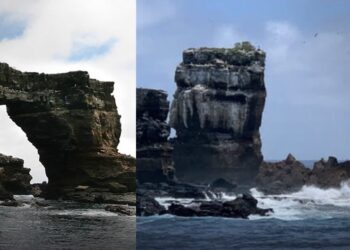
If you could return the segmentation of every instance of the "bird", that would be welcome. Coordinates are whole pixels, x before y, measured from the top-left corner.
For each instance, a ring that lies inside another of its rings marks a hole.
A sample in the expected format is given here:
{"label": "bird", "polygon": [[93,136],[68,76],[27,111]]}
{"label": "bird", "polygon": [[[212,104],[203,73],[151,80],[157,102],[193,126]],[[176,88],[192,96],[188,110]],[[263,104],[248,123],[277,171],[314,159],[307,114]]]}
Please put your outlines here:
{"label": "bird", "polygon": [[315,32],[314,37],[317,37],[318,35],[318,33],[316,33]]}

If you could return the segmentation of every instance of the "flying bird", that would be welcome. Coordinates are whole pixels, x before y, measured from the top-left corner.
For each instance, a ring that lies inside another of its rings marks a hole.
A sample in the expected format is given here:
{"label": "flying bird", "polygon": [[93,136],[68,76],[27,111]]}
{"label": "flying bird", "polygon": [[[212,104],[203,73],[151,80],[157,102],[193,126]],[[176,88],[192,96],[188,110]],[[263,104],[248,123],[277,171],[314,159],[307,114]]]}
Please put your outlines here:
{"label": "flying bird", "polygon": [[317,37],[318,35],[318,33],[316,33],[315,32],[314,37]]}

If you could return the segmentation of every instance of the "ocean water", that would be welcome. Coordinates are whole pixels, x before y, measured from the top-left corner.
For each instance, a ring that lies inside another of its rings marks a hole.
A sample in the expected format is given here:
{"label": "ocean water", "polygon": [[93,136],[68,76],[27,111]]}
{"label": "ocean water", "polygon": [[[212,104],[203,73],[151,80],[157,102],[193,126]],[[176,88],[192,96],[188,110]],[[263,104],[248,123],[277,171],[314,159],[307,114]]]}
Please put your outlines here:
{"label": "ocean water", "polygon": [[[258,199],[258,206],[265,208],[273,208],[275,212],[268,217],[250,216],[250,220],[238,219],[206,217],[198,218],[186,218],[167,215],[163,216],[137,217],[137,249],[143,250],[154,249],[199,249],[203,250],[210,249],[350,249],[350,183],[343,183],[340,189],[321,189],[311,186],[305,186],[298,192],[286,195],[265,195],[253,188],[250,192]],[[234,199],[234,196],[223,195],[224,200]],[[157,200],[165,205],[167,198]],[[189,200],[178,200],[186,205]]]}
{"label": "ocean water", "polygon": [[[135,233],[135,217],[127,216],[118,216],[113,213],[104,211],[99,205],[90,205],[71,202],[61,202],[49,201],[49,207],[41,208],[35,208],[28,205],[21,207],[0,207],[0,249],[36,249],[75,249],[118,249],[122,250],[131,249],[135,249],[136,244]],[[30,196],[17,196],[16,199],[27,201],[33,198]]]}

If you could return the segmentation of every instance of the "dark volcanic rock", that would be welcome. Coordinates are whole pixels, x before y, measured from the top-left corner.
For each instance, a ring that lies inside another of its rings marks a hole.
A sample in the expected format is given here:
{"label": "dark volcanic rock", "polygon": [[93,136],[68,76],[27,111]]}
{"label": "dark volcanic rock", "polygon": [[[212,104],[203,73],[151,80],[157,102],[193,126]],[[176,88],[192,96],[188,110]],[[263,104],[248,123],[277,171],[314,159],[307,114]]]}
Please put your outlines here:
{"label": "dark volcanic rock", "polygon": [[256,179],[257,188],[265,193],[274,194],[286,193],[293,192],[300,190],[302,186],[308,182],[309,176],[311,171],[305,167],[302,163],[298,161],[290,154],[286,157],[286,160],[278,162],[263,162],[260,168],[259,174]]}
{"label": "dark volcanic rock", "polygon": [[168,141],[168,137],[170,133],[170,127],[166,122],[169,109],[169,103],[167,100],[167,95],[164,91],[138,88],[137,91],[137,179],[139,183],[150,182],[165,182],[174,178],[174,170],[171,158],[172,150],[173,150],[172,146]]}
{"label": "dark volcanic rock", "polygon": [[278,162],[265,162],[261,165],[259,174],[256,179],[257,188],[267,194],[277,194],[295,192],[301,189],[305,185],[313,185],[322,188],[339,188],[342,182],[350,180],[350,161],[339,163],[335,157],[329,157],[328,162],[322,159],[314,164],[313,170],[308,169],[300,162],[296,160],[293,156],[289,154],[286,160]]}
{"label": "dark volcanic rock", "polygon": [[29,173],[30,169],[23,167],[23,160],[18,158],[14,158],[11,156],[7,156],[0,154],[0,200],[11,199],[13,194],[29,194],[31,189],[30,182],[32,178]]}
{"label": "dark volcanic rock", "polygon": [[0,200],[6,200],[11,199],[9,200],[13,199],[13,194],[9,193],[1,184],[0,182]]}
{"label": "dark volcanic rock", "polygon": [[104,210],[115,213],[119,215],[123,215],[132,216],[136,214],[135,209],[135,207],[132,207],[120,205],[107,205]]}
{"label": "dark volcanic rock", "polygon": [[174,148],[174,161],[178,179],[192,182],[209,183],[218,178],[223,177],[238,184],[252,183],[258,171],[259,166],[262,160],[260,136],[259,132],[266,95],[264,80],[264,69],[265,53],[246,42],[229,49],[217,49],[211,48],[189,49],[183,52],[183,62],[177,67],[175,77],[177,88],[171,108],[170,115],[170,125],[176,130],[177,136]]}
{"label": "dark volcanic rock", "polygon": [[257,206],[257,200],[249,194],[243,194],[242,196],[235,199],[235,200],[223,202],[218,201],[202,202],[198,204],[194,204],[186,206],[179,204],[171,204],[166,212],[178,216],[188,217],[197,216],[201,217],[206,216],[222,217],[239,218],[248,218],[249,215],[255,214],[263,216],[267,215],[274,211],[271,209],[262,209]]}
{"label": "dark volcanic rock", "polygon": [[210,189],[214,191],[221,192],[232,192],[236,189],[237,185],[226,180],[227,179],[221,178],[217,178],[219,179],[214,180],[209,186]]}
{"label": "dark volcanic rock", "polygon": [[138,193],[137,197],[136,214],[138,216],[144,216],[159,215],[164,214],[166,210],[164,206],[162,206],[153,198],[149,196],[145,195],[139,195]]}
{"label": "dark volcanic rock", "polygon": [[42,197],[45,192],[46,194],[47,185],[48,187],[47,182],[44,182],[40,183],[35,183],[31,185],[31,194],[35,197]]}
{"label": "dark volcanic rock", "polygon": [[329,157],[328,162],[322,159],[314,164],[314,167],[311,173],[307,185],[314,185],[318,186],[322,188],[339,187],[343,181],[347,181],[350,180],[350,161],[347,161],[339,163],[335,157]]}
{"label": "dark volcanic rock", "polygon": [[170,182],[163,183],[145,183],[141,185],[138,185],[137,194],[142,196],[143,195],[154,197],[163,197],[184,198],[205,199],[206,197],[205,193],[209,190],[206,186],[194,185],[186,183],[174,182]]}
{"label": "dark volcanic rock", "polygon": [[0,206],[15,207],[21,206],[22,204],[15,200],[5,200],[5,201],[0,203]]}
{"label": "dark volcanic rock", "polygon": [[112,96],[114,82],[102,82],[90,78],[87,72],[81,71],[57,74],[23,73],[10,67],[6,64],[0,63],[0,105],[6,105],[9,116],[26,134],[29,140],[38,150],[41,162],[44,166],[49,181],[46,196],[52,198],[74,198],[74,195],[67,195],[64,190],[69,190],[81,185],[108,189],[108,192],[116,193],[114,189],[109,191],[110,183],[117,183],[126,187],[120,192],[135,192],[135,159],[118,153],[117,148],[121,131],[120,119],[113,94]]}

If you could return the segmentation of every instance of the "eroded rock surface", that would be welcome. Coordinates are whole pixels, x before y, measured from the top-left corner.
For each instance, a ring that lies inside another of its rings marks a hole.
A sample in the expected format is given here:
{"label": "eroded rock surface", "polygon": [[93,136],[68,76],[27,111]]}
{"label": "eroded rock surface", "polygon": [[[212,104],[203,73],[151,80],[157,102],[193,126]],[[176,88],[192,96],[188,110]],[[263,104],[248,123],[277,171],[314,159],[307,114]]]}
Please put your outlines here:
{"label": "eroded rock surface", "polygon": [[171,108],[170,115],[170,124],[176,131],[177,136],[174,148],[174,161],[178,179],[194,182],[202,182],[209,183],[215,179],[223,177],[240,184],[245,183],[250,183],[258,172],[258,168],[263,158],[261,152],[261,143],[259,131],[266,94],[264,78],[265,52],[255,48],[246,41],[232,48],[226,49],[205,48],[184,50],[183,55],[183,62],[177,67],[175,77],[177,88]]}
{"label": "eroded rock surface", "polygon": [[186,204],[181,204],[175,201],[167,201],[170,203],[167,208],[159,204],[154,198],[144,197],[138,200],[137,209],[137,215],[141,216],[145,216],[169,214],[185,217],[203,217],[207,216],[216,217],[241,218],[247,219],[251,215],[267,216],[273,213],[273,209],[263,209],[258,207],[258,201],[254,197],[249,194],[244,194],[237,197],[236,199],[227,201],[219,200],[194,200]]}
{"label": "eroded rock surface", "polygon": [[296,160],[290,153],[285,160],[277,162],[266,162],[262,163],[259,173],[256,179],[256,185],[259,190],[267,194],[274,194],[289,193],[298,191],[305,185],[312,185],[321,188],[339,188],[343,182],[350,181],[350,161],[347,161],[339,163],[335,157],[330,157],[326,162],[323,158],[315,163],[312,169],[306,168],[301,162]]}
{"label": "eroded rock surface", "polygon": [[137,179],[140,184],[146,182],[159,183],[174,179],[174,170],[172,160],[172,153],[173,149],[172,145],[167,141],[170,133],[170,127],[166,121],[169,110],[169,103],[167,100],[167,94],[163,91],[159,90],[138,88],[137,91]]}
{"label": "eroded rock surface", "polygon": [[315,162],[314,166],[311,173],[308,181],[308,185],[314,185],[318,186],[322,188],[329,188],[333,187],[337,188],[340,187],[341,183],[346,181],[350,181],[350,161],[340,162],[334,157],[330,156],[327,161],[323,159],[319,161]]}
{"label": "eroded rock surface", "polygon": [[89,78],[88,72],[80,71],[58,74],[23,73],[10,67],[6,64],[0,63],[0,105],[6,105],[9,116],[26,134],[29,140],[38,150],[41,162],[44,166],[49,181],[46,195],[51,198],[60,197],[71,199],[79,196],[82,191],[75,188],[79,186],[87,186],[86,192],[91,194],[93,200],[95,191],[100,193],[99,199],[103,199],[105,194],[135,192],[135,159],[131,157],[120,154],[117,149],[121,132],[120,116],[117,111],[115,100],[112,94],[114,82],[103,82]]}
{"label": "eroded rock surface", "polygon": [[263,162],[260,168],[259,173],[256,179],[257,188],[265,193],[272,194],[288,193],[295,192],[301,189],[308,181],[311,170],[305,167],[301,162],[296,160],[290,153],[285,160],[277,162]]}
{"label": "eroded rock surface", "polygon": [[22,167],[24,163],[22,159],[11,157],[13,156],[7,156],[0,153],[0,200],[12,199],[14,194],[18,195],[19,194],[29,194],[31,189],[30,182],[32,178],[29,173],[30,169]]}

